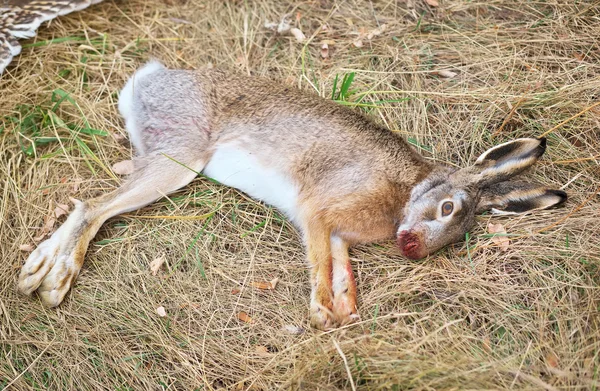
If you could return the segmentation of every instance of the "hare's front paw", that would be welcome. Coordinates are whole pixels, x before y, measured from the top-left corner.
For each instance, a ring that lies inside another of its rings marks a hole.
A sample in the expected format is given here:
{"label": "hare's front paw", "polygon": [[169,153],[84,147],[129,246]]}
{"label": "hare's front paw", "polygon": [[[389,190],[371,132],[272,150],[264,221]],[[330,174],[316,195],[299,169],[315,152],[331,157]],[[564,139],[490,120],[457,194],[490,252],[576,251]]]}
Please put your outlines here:
{"label": "hare's front paw", "polygon": [[329,290],[320,289],[316,289],[311,297],[310,314],[310,320],[311,326],[317,329],[325,331],[337,327],[337,325],[332,309],[333,304],[331,298],[332,296]]}
{"label": "hare's front paw", "polygon": [[330,330],[337,327],[337,323],[335,319],[334,315],[330,308],[326,306],[313,304],[310,310],[310,322],[311,326],[317,329],[325,331]]}
{"label": "hare's front paw", "polygon": [[333,311],[336,322],[341,326],[356,322],[360,319],[360,317],[357,311],[356,296],[356,292],[354,291],[350,292],[347,288],[346,290],[335,294],[333,301]]}
{"label": "hare's front paw", "polygon": [[78,253],[76,244],[69,238],[64,238],[60,229],[47,240],[41,243],[30,255],[22,268],[19,278],[18,287],[19,291],[27,295],[37,290],[39,296],[44,304],[51,307],[59,305],[74,282],[81,268],[84,254]]}

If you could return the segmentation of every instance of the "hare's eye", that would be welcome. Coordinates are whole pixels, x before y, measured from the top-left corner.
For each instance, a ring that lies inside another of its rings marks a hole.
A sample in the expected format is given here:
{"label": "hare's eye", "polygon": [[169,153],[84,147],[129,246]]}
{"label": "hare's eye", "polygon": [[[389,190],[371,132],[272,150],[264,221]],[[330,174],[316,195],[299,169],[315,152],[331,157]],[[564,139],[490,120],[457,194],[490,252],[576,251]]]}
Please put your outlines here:
{"label": "hare's eye", "polygon": [[449,201],[447,201],[443,203],[442,208],[442,216],[447,216],[451,214],[453,210],[453,203]]}

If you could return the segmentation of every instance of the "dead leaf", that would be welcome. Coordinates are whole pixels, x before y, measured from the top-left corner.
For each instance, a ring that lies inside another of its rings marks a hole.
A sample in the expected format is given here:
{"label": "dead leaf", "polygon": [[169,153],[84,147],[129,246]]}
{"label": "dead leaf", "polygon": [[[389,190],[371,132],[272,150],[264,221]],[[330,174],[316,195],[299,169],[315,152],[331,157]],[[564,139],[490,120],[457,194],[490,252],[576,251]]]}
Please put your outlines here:
{"label": "dead leaf", "polygon": [[70,208],[69,205],[65,204],[55,203],[56,206],[54,210],[54,214],[55,218],[59,218],[64,215],[68,214]]}
{"label": "dead leaf", "polygon": [[74,182],[70,187],[70,194],[74,194],[74,193],[78,192],[79,188],[79,182]]}
{"label": "dead leaf", "polygon": [[267,29],[272,30],[276,30],[278,25],[278,23],[276,22],[271,22],[265,21],[264,27]]}
{"label": "dead leaf", "polygon": [[580,53],[575,53],[574,56],[577,61],[582,62],[584,61],[584,55]]}
{"label": "dead leaf", "polygon": [[269,352],[267,347],[265,346],[259,345],[255,347],[255,349],[256,353],[260,355],[269,355]]}
{"label": "dead leaf", "polygon": [[120,144],[125,143],[127,140],[127,138],[120,133],[111,133],[112,136],[115,141]]}
{"label": "dead leaf", "polygon": [[302,327],[291,325],[286,325],[282,327],[282,330],[292,335],[300,335],[304,333],[305,331]]}
{"label": "dead leaf", "polygon": [[[582,375],[587,377],[588,376],[592,376],[593,371],[594,367],[594,359],[591,357],[587,357],[583,362],[583,368]],[[1,307],[0,309],[0,315],[1,313]]]}
{"label": "dead leaf", "polygon": [[320,53],[322,58],[324,58],[324,59],[329,57],[329,47],[327,43],[323,43],[321,47],[321,53]]}
{"label": "dead leaf", "polygon": [[491,354],[492,352],[491,345],[491,341],[489,337],[484,337],[483,341],[482,342],[483,348],[486,352]]}
{"label": "dead leaf", "polygon": [[432,73],[432,74],[440,76],[444,78],[453,78],[458,75],[457,74],[457,73],[452,71],[446,70],[438,70],[433,72]]}
{"label": "dead leaf", "polygon": [[243,311],[242,311],[238,313],[238,319],[246,323],[253,323],[253,319],[247,313]]}
{"label": "dead leaf", "polygon": [[493,243],[500,247],[502,251],[506,251],[509,249],[510,241],[506,235],[506,231],[502,224],[498,223],[497,224],[489,223],[488,226],[488,232],[491,234],[498,234],[500,235],[495,235],[491,238]]}
{"label": "dead leaf", "polygon": [[27,313],[29,314],[25,315],[21,321],[21,323],[24,323],[28,321],[36,318],[38,316],[34,313]]}
{"label": "dead leaf", "polygon": [[183,303],[179,305],[180,310],[181,309],[185,309],[183,308],[189,307],[193,309],[198,309],[202,306],[200,304],[196,303]]}
{"label": "dead leaf", "polygon": [[23,244],[19,246],[19,250],[25,252],[31,252],[33,251],[35,247],[31,244]]}
{"label": "dead leaf", "polygon": [[558,368],[559,362],[558,363],[558,358],[556,354],[552,352],[549,352],[545,357],[547,365],[553,368]]}
{"label": "dead leaf", "polygon": [[290,25],[288,19],[284,17],[279,23],[275,22],[270,22],[266,21],[264,25],[265,28],[276,31],[280,34],[289,31],[291,26]]}
{"label": "dead leaf", "polygon": [[277,28],[277,32],[280,34],[289,31],[291,26],[290,26],[289,22],[285,17],[279,24]]}
{"label": "dead leaf", "polygon": [[187,20],[173,17],[170,17],[169,20],[173,21],[175,23],[180,24],[184,24],[189,25],[193,24],[193,23]]}
{"label": "dead leaf", "polygon": [[374,37],[380,35],[386,30],[387,26],[388,25],[384,24],[379,27],[375,29],[368,33],[367,38],[367,39],[371,40]]}
{"label": "dead leaf", "polygon": [[161,317],[166,317],[166,311],[164,307],[163,306],[159,306],[161,307],[156,308],[156,313]]}
{"label": "dead leaf", "polygon": [[250,282],[250,285],[253,287],[264,290],[268,290],[272,289],[270,283],[268,282]]}
{"label": "dead leaf", "polygon": [[149,266],[153,276],[156,276],[158,272],[164,263],[165,259],[164,255],[159,256],[161,257],[156,258],[151,262]]}
{"label": "dead leaf", "polygon": [[359,39],[355,41],[354,40],[353,45],[358,48],[364,47],[363,46],[363,41]]}
{"label": "dead leaf", "polygon": [[134,164],[132,160],[126,160],[119,162],[115,163],[112,167],[112,170],[115,174],[120,175],[127,175],[131,174],[134,170]]}
{"label": "dead leaf", "polygon": [[299,43],[301,43],[305,41],[306,37],[302,31],[300,29],[296,28],[292,28],[291,27],[290,32],[296,39]]}
{"label": "dead leaf", "polygon": [[249,284],[253,287],[264,290],[274,290],[279,280],[277,277],[269,282],[252,282]]}
{"label": "dead leaf", "polygon": [[57,220],[53,217],[48,217],[47,216],[46,221],[39,234],[35,237],[32,239],[36,242],[39,242],[43,240],[47,235],[53,231],[54,226]]}
{"label": "dead leaf", "polygon": [[439,4],[438,0],[425,0],[426,3],[430,6],[434,7],[438,7],[439,5]]}
{"label": "dead leaf", "polygon": [[271,280],[270,283],[272,287],[272,289],[275,289],[279,281],[279,278],[275,278]]}

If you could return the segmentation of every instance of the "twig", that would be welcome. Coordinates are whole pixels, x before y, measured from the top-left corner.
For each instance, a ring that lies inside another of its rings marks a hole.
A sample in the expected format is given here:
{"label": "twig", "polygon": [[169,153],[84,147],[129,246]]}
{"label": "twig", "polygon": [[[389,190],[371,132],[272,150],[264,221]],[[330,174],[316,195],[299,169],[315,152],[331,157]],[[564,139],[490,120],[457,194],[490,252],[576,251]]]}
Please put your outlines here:
{"label": "twig", "polygon": [[526,98],[525,94],[514,106],[509,113],[501,125],[492,135],[492,137],[494,137],[502,131],[506,125],[514,115],[516,111],[522,104],[526,99]]}
{"label": "twig", "polygon": [[574,119],[580,116],[586,112],[599,105],[600,105],[600,101],[599,101],[588,107],[576,114],[572,116],[566,120],[562,122],[545,132],[541,135],[538,137],[543,137],[557,129]]}
{"label": "twig", "polygon": [[[594,192],[587,198],[570,212],[565,216],[553,223],[542,228],[531,234],[522,235],[514,237],[511,237],[511,240],[516,240],[526,238],[541,233],[550,229],[561,223],[570,217],[575,213],[581,209],[593,198],[600,193],[600,187],[598,187],[595,192]],[[475,247],[468,249],[472,256],[475,252],[481,249],[498,246],[495,244],[489,244],[487,245],[476,245]],[[466,254],[468,250],[463,250],[458,253],[461,256]]]}
{"label": "twig", "polygon": [[348,365],[347,359],[344,354],[336,340],[332,337],[332,341],[335,347],[342,359],[344,363],[348,377],[349,380],[353,391],[356,391],[356,389],[352,376],[350,369]]}
{"label": "twig", "polygon": [[568,160],[556,161],[552,163],[554,164],[564,164],[581,162],[591,160],[595,160],[600,158],[600,154],[591,157],[583,158]]}
{"label": "twig", "polygon": [[518,370],[516,371],[515,376],[510,386],[510,389],[512,389],[517,379],[521,373],[521,371],[522,367],[532,343],[532,341],[530,340],[522,359]]}
{"label": "twig", "polygon": [[600,193],[600,187],[598,187],[594,193],[593,193],[581,203],[574,209],[565,216],[564,217],[549,225],[537,231],[536,234],[548,230],[561,223],[565,220],[584,207],[586,203]]}
{"label": "twig", "polygon": [[216,210],[202,215],[191,216],[171,215],[144,215],[124,214],[120,216],[125,217],[140,219],[151,219],[174,220],[204,220],[214,215],[220,208]]}
{"label": "twig", "polygon": [[520,377],[527,381],[536,385],[548,391],[558,391],[558,389],[538,378],[528,374],[522,372],[510,371],[510,373],[515,375],[515,380],[517,379],[516,378]]}
{"label": "twig", "polygon": [[12,385],[22,376],[33,367],[33,366],[41,357],[52,345],[56,338],[56,336],[43,350],[31,363],[28,367],[24,370],[10,382],[2,389],[7,390]]}

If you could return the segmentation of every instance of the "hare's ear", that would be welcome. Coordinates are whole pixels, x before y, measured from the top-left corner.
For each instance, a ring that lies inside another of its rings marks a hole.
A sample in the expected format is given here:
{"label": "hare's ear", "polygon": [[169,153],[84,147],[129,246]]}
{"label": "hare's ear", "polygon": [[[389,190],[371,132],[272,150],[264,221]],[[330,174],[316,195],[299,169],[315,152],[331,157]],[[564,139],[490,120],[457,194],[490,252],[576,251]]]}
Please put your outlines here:
{"label": "hare's ear", "polygon": [[543,154],[546,148],[546,138],[522,138],[505,143],[492,148],[487,151],[478,158],[475,164],[467,169],[472,176],[472,180],[479,186],[484,187],[490,184],[505,181],[522,172],[534,164]]}
{"label": "hare's ear", "polygon": [[562,204],[567,200],[567,195],[564,191],[551,189],[540,185],[525,182],[515,181],[506,181],[482,189],[481,197],[476,209],[478,213],[488,210],[498,214],[517,214],[540,209],[545,209]]}

